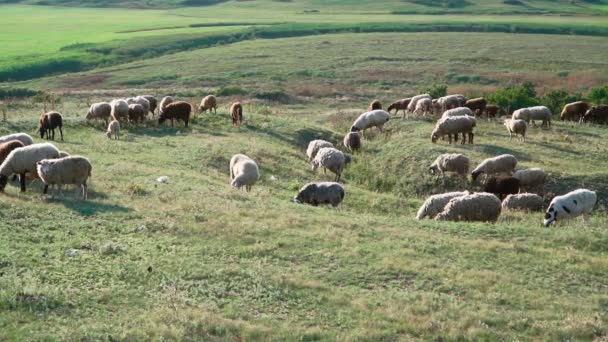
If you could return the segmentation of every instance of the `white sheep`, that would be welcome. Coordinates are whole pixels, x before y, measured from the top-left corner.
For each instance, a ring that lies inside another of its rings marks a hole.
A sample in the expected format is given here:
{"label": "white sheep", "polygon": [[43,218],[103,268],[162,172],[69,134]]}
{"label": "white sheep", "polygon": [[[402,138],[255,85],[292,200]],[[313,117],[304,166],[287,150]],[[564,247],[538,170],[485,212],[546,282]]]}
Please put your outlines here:
{"label": "white sheep", "polygon": [[309,162],[313,160],[320,149],[324,147],[335,147],[332,143],[324,140],[318,139],[310,142],[309,143],[306,152],[308,159]]}
{"label": "white sheep", "polygon": [[160,103],[159,110],[161,112],[165,110],[166,106],[167,106],[175,101],[173,97],[169,96],[164,96],[166,97],[163,97]]}
{"label": "white sheep", "polygon": [[550,127],[552,114],[550,110],[545,106],[535,106],[533,107],[522,108],[513,112],[512,119],[516,119],[523,120],[529,123],[532,122],[533,125],[536,126],[534,120],[542,120],[542,126],[546,126]]}
{"label": "white sheep", "polygon": [[120,126],[120,122],[116,120],[112,120],[108,125],[107,131],[106,132],[106,136],[110,139],[111,139],[113,135],[116,140],[120,139],[119,138]]}
{"label": "white sheep", "polygon": [[432,100],[428,98],[422,98],[416,103],[416,107],[414,111],[415,114],[422,115],[431,114],[432,112]]}
{"label": "white sheep", "polygon": [[26,188],[26,174],[29,174],[33,176],[37,175],[36,168],[36,163],[41,160],[46,159],[54,159],[59,157],[60,152],[52,143],[39,143],[12,150],[2,164],[0,166],[0,192],[3,192],[10,175],[16,174],[20,175],[21,185],[21,192],[25,192]]}
{"label": "white sheep", "polygon": [[518,194],[510,194],[503,200],[502,205],[503,210],[514,210],[537,211],[542,210],[543,206],[543,198],[536,194],[530,193],[522,193]]}
{"label": "white sheep", "polygon": [[427,98],[432,100],[432,97],[428,94],[421,94],[413,97],[411,99],[409,103],[407,108],[408,112],[413,113],[416,108],[417,103],[422,99]]}
{"label": "white sheep", "polygon": [[585,224],[588,222],[589,216],[597,201],[597,196],[595,192],[585,189],[578,189],[563,195],[554,197],[550,203],[545,215],[544,225],[548,226],[555,221],[559,221],[583,215],[583,220]]}
{"label": "white sheep", "polygon": [[259,180],[260,176],[259,169],[257,163],[253,160],[247,156],[242,154],[236,154],[231,158],[230,165],[231,186],[239,189],[244,186],[247,192],[249,192],[254,184]]}
{"label": "white sheep", "polygon": [[127,121],[128,117],[129,108],[129,104],[124,100],[120,99],[115,99],[117,100],[114,100],[110,103],[112,107],[111,114],[112,119],[115,120],[123,120]]}
{"label": "white sheep", "polygon": [[87,179],[91,176],[92,166],[90,162],[87,158],[79,156],[69,156],[64,158],[54,159],[44,159],[37,162],[37,171],[38,175],[44,184],[43,194],[47,194],[49,185],[57,184],[55,185],[74,184],[81,188],[82,194],[82,198],[86,200],[88,196],[87,183]]}
{"label": "white sheep", "polygon": [[468,157],[462,154],[443,154],[438,156],[434,162],[430,165],[429,169],[432,174],[438,173],[441,177],[445,177],[444,172],[455,172],[466,182],[470,164],[470,161]]}
{"label": "white sheep", "polygon": [[141,96],[136,96],[138,97],[130,98],[126,99],[126,101],[129,105],[138,104],[142,106],[144,110],[144,115],[145,117],[150,110],[150,102],[145,97]]}
{"label": "white sheep", "polygon": [[293,201],[297,203],[304,203],[316,206],[323,204],[330,204],[334,207],[338,206],[343,201],[345,194],[343,186],[336,182],[318,182],[314,183],[309,183],[305,185],[299,190],[298,194],[294,197]]}
{"label": "white sheep", "polygon": [[9,141],[16,140],[20,141],[25,146],[32,145],[33,143],[33,138],[29,135],[25,133],[13,133],[15,134],[11,134],[4,136],[0,137],[0,144],[4,143]]}
{"label": "white sheep", "polygon": [[509,141],[513,140],[512,139],[512,135],[515,134],[517,137],[518,133],[522,138],[525,143],[526,137],[527,125],[525,121],[520,119],[508,119],[504,121],[504,124],[507,129],[509,133]]}
{"label": "white sheep", "polygon": [[449,109],[459,107],[463,107],[467,100],[467,99],[464,95],[460,94],[455,94],[451,95],[448,95],[437,99],[436,104],[439,106],[435,108],[438,109],[442,111],[445,111]]}
{"label": "white sheep", "polygon": [[523,191],[544,193],[544,186],[547,176],[544,170],[540,168],[531,168],[527,169],[517,170],[512,176],[520,181],[520,188]]}
{"label": "white sheep", "polygon": [[377,127],[380,132],[383,132],[383,127],[385,123],[389,121],[390,116],[389,113],[383,110],[373,110],[362,114],[356,119],[351,127],[350,131],[353,132],[364,131],[369,128]]}
{"label": "white sheep", "polygon": [[493,194],[482,192],[477,193],[473,193],[451,199],[445,207],[443,211],[436,216],[436,220],[446,221],[471,221],[496,222],[501,212],[501,201]]}
{"label": "white sheep", "polygon": [[470,109],[466,107],[456,107],[458,108],[449,109],[443,112],[443,113],[441,118],[459,116],[469,116],[474,117],[474,114],[471,109]]}
{"label": "white sheep", "polygon": [[440,194],[433,195],[427,198],[426,200],[417,212],[416,219],[420,220],[426,217],[433,218],[444,210],[444,208],[451,199],[469,194],[466,190],[462,192],[451,192]]}
{"label": "white sheep", "polygon": [[436,143],[438,139],[448,134],[448,140],[451,145],[452,141],[452,135],[456,136],[456,140],[459,133],[463,134],[462,144],[466,144],[466,137],[468,133],[469,144],[472,144],[474,135],[473,128],[476,127],[476,121],[474,117],[468,116],[455,116],[453,117],[448,117],[440,119],[437,123],[431,134],[431,139],[433,143]]}
{"label": "white sheep", "polygon": [[100,119],[105,120],[106,126],[110,117],[111,117],[112,107],[110,103],[104,102],[100,102],[96,103],[93,103],[90,107],[88,111],[86,116],[86,120]]}
{"label": "white sheep", "polygon": [[344,153],[334,148],[328,147],[324,147],[319,150],[315,157],[311,162],[312,170],[315,171],[320,167],[324,168],[325,173],[327,168],[332,172],[336,174],[335,182],[339,181],[342,173],[347,164],[351,161],[352,157],[350,154]]}
{"label": "white sheep", "polygon": [[493,175],[502,173],[506,173],[510,175],[514,172],[516,166],[518,161],[513,155],[508,154],[504,154],[496,157],[486,159],[479,164],[472,172],[472,176],[473,182],[480,175],[484,173],[487,175]]}

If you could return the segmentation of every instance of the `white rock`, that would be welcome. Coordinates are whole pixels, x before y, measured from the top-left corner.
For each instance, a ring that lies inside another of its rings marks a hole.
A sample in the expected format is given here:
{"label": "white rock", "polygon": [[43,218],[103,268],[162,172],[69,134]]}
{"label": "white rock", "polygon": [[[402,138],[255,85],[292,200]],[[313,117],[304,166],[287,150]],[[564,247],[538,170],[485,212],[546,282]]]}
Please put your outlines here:
{"label": "white rock", "polygon": [[155,180],[159,183],[168,183],[168,177],[166,176],[162,176],[156,179],[158,180]]}

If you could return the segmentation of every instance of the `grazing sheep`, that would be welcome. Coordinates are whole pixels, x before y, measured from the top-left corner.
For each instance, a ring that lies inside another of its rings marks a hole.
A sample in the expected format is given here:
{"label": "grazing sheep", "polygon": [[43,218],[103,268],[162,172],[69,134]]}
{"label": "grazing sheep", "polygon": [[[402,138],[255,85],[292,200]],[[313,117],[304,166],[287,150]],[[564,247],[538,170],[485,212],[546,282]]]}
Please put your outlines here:
{"label": "grazing sheep", "polygon": [[343,201],[345,194],[343,186],[336,182],[317,182],[315,183],[309,183],[305,185],[299,190],[298,194],[294,197],[293,201],[297,203],[305,203],[313,206],[317,206],[321,204],[330,204],[334,207],[336,207]]}
{"label": "grazing sheep", "polygon": [[112,120],[108,125],[106,135],[110,140],[112,136],[112,134],[117,141],[119,138],[120,126],[120,122],[116,120]]}
{"label": "grazing sheep", "polygon": [[574,218],[582,214],[584,223],[588,223],[589,216],[597,201],[597,196],[595,192],[585,189],[578,189],[563,195],[554,197],[550,203],[545,215],[544,226],[548,226],[555,221]]}
{"label": "grazing sheep", "polygon": [[517,170],[512,176],[520,181],[520,187],[523,191],[532,192],[537,192],[542,194],[544,191],[544,185],[547,177],[545,171],[540,168],[531,168],[527,169]]}
{"label": "grazing sheep", "polygon": [[459,107],[455,108],[449,109],[444,112],[443,113],[441,118],[451,117],[460,116],[469,116],[473,117],[473,113],[474,114],[472,110],[466,107]]}
{"label": "grazing sheep", "polygon": [[0,143],[2,143],[14,140],[18,140],[23,143],[24,146],[32,145],[33,143],[33,138],[29,135],[25,133],[16,133],[12,134],[0,137]]}
{"label": "grazing sheep", "polygon": [[231,158],[230,165],[231,186],[235,187],[239,189],[244,186],[247,192],[249,192],[254,184],[258,181],[260,177],[258,165],[257,166],[256,162],[247,156],[242,154],[236,154]]}
{"label": "grazing sheep", "polygon": [[405,98],[394,102],[390,105],[388,107],[386,111],[390,113],[394,108],[395,112],[395,115],[397,115],[399,110],[403,111],[404,118],[406,114],[406,111],[411,100],[411,98]]}
{"label": "grazing sheep", "polygon": [[423,98],[418,101],[415,108],[414,113],[419,115],[421,114],[423,115],[432,114],[432,100],[428,98]]}
{"label": "grazing sheep", "polygon": [[241,125],[243,120],[243,108],[240,102],[236,102],[231,105],[230,111],[233,125]]}
{"label": "grazing sheep", "polygon": [[215,114],[216,112],[217,114],[216,108],[217,110],[217,101],[215,96],[213,95],[209,95],[205,97],[204,97],[201,102],[199,108],[198,107],[199,112],[205,113],[208,109],[210,113],[213,108]]}
{"label": "grazing sheep", "polygon": [[129,122],[133,122],[135,123],[140,122],[144,123],[147,112],[143,106],[139,104],[135,103],[129,105],[129,110],[128,114]]}
{"label": "grazing sheep", "polygon": [[157,108],[158,104],[157,100],[154,96],[148,95],[142,95],[141,97],[145,98],[148,101],[149,105],[149,110],[152,114],[154,116],[156,108]]}
{"label": "grazing sheep", "polygon": [[389,113],[383,110],[373,110],[362,114],[357,118],[351,127],[350,131],[353,132],[364,131],[369,128],[377,127],[380,132],[383,132],[383,127],[385,123],[389,121]]}
{"label": "grazing sheep", "polygon": [[536,126],[535,121],[538,120],[542,120],[542,126],[551,127],[551,111],[547,107],[543,106],[533,106],[535,107],[522,108],[517,110],[513,112],[512,119],[516,119],[523,120],[529,123],[532,122],[533,125]]}
{"label": "grazing sheep", "polygon": [[115,99],[110,102],[110,104],[112,108],[111,113],[112,120],[125,121],[128,119],[129,105],[125,100],[119,99]]}
{"label": "grazing sheep", "polygon": [[372,101],[369,106],[369,111],[374,110],[382,109],[382,106],[380,101],[376,99]]}
{"label": "grazing sheep", "polygon": [[449,109],[460,107],[463,107],[467,100],[467,99],[464,95],[458,94],[454,94],[452,95],[448,95],[437,99],[436,104],[440,110],[441,111],[445,111]]}
{"label": "grazing sheep", "polygon": [[38,175],[44,184],[43,194],[47,194],[49,185],[57,184],[55,185],[73,184],[79,186],[82,190],[82,198],[86,200],[87,198],[87,179],[91,176],[92,166],[90,162],[87,158],[79,156],[69,156],[64,158],[54,159],[44,159],[37,162],[36,167]]}
{"label": "grazing sheep", "polygon": [[484,192],[491,193],[497,196],[498,198],[503,199],[506,195],[515,194],[519,193],[520,183],[518,179],[510,176],[502,176],[494,177],[496,176],[491,176],[486,183],[484,187]]}
{"label": "grazing sheep", "polygon": [[563,121],[567,120],[568,121],[576,121],[578,122],[582,120],[585,113],[589,110],[590,106],[589,104],[583,101],[576,101],[578,102],[567,103],[563,108],[560,114],[560,120]]}
{"label": "grazing sheep", "polygon": [[481,97],[482,98],[476,98],[467,100],[464,104],[464,107],[466,107],[470,109],[477,115],[481,115],[485,112],[487,104],[487,100],[486,99]]}
{"label": "grazing sheep", "polygon": [[480,192],[482,193],[473,193],[451,199],[445,207],[443,211],[436,216],[436,220],[446,221],[469,221],[496,222],[501,212],[501,201],[493,194]]}
{"label": "grazing sheep", "polygon": [[350,132],[345,135],[343,142],[344,146],[354,153],[360,150],[362,145],[361,138],[360,134],[357,132]]}
{"label": "grazing sheep", "polygon": [[452,144],[452,135],[457,135],[461,133],[463,134],[462,144],[466,144],[466,136],[468,133],[469,140],[469,144],[473,144],[473,140],[474,136],[473,129],[476,125],[475,118],[470,116],[456,116],[454,117],[447,117],[439,120],[432,132],[431,137],[432,142],[436,143],[438,139],[446,135],[448,136],[449,144]]}
{"label": "grazing sheep", "polygon": [[509,195],[503,200],[502,205],[502,210],[517,210],[534,211],[538,211],[542,210],[543,206],[543,198],[536,194],[530,193],[522,193],[518,194],[513,194]]}
{"label": "grazing sheep", "polygon": [[420,220],[426,217],[433,219],[440,213],[443,211],[448,202],[454,198],[460,197],[471,193],[467,191],[462,192],[452,192],[434,195],[430,196],[423,204],[418,211],[416,217],[417,220]]}
{"label": "grazing sheep", "polygon": [[174,119],[181,120],[185,122],[185,126],[187,129],[192,108],[190,104],[186,102],[182,101],[178,101],[168,104],[159,114],[158,124],[161,124],[168,119],[171,120],[171,127],[175,126],[174,125]]}
{"label": "grazing sheep", "polygon": [[12,151],[18,148],[26,146],[20,141],[18,140],[12,140],[6,142],[0,143],[0,164],[2,164],[4,160],[5,160],[10,153]]}
{"label": "grazing sheep", "polygon": [[487,105],[485,109],[488,118],[492,117],[493,118],[497,116],[500,111],[500,107],[496,105]]}
{"label": "grazing sheep", "polygon": [[49,112],[44,114],[40,117],[38,129],[40,134],[41,139],[45,139],[44,138],[46,134],[47,140],[54,140],[55,136],[55,128],[59,128],[61,136],[61,140],[64,140],[63,136],[62,127],[62,115],[57,112]]}
{"label": "grazing sheep", "polygon": [[86,116],[86,120],[100,119],[104,120],[104,121],[107,126],[108,121],[111,116],[112,107],[110,103],[104,102],[100,102],[98,103],[93,103],[90,107],[88,111]]}
{"label": "grazing sheep", "polygon": [[501,173],[508,173],[510,176],[514,171],[518,161],[513,155],[508,154],[504,154],[496,157],[486,159],[475,168],[472,172],[472,178],[474,182],[477,177],[483,173],[487,175],[493,175]]}
{"label": "grazing sheep", "polygon": [[130,98],[126,99],[126,100],[129,105],[137,104],[141,105],[144,111],[144,119],[150,109],[150,105],[149,101],[145,98],[141,96],[138,96],[134,98]]}
{"label": "grazing sheep", "polygon": [[589,122],[599,124],[608,124],[608,105],[599,105],[597,106],[592,106],[585,114],[583,118],[583,122]]}
{"label": "grazing sheep", "polygon": [[320,148],[328,147],[333,148],[334,146],[332,143],[324,140],[317,139],[310,142],[309,143],[306,152],[308,159],[309,162],[313,160],[318,152]]}
{"label": "grazing sheep", "polygon": [[417,95],[411,98],[407,108],[408,112],[413,113],[416,107],[418,101],[419,101],[424,98],[427,98],[432,100],[432,97],[428,94],[419,94],[421,95]]}
{"label": "grazing sheep", "polygon": [[20,176],[21,186],[21,192],[26,192],[26,174],[37,175],[36,170],[36,163],[41,160],[46,159],[53,159],[59,157],[59,150],[53,145],[49,143],[39,143],[12,150],[0,166],[0,192],[4,191],[10,175],[17,174]]}
{"label": "grazing sheep", "polygon": [[163,97],[160,103],[159,110],[159,112],[162,112],[166,107],[167,106],[175,101],[173,97],[169,96],[164,96],[166,97]]}
{"label": "grazing sheep", "polygon": [[469,171],[470,161],[468,157],[462,154],[443,154],[438,156],[434,162],[430,165],[429,169],[432,174],[438,173],[441,177],[445,177],[444,172],[456,172],[466,183],[467,177]]}
{"label": "grazing sheep", "polygon": [[338,182],[344,169],[348,164],[351,161],[352,157],[350,154],[344,153],[334,148],[329,147],[325,147],[320,149],[313,160],[311,161],[312,171],[316,171],[319,167],[323,167],[325,173],[327,169],[336,174],[335,181]]}
{"label": "grazing sheep", "polygon": [[517,137],[518,133],[522,138],[525,143],[526,137],[527,125],[525,121],[524,120],[516,119],[505,119],[504,123],[509,133],[509,141],[513,140],[512,139],[512,135],[515,134]]}

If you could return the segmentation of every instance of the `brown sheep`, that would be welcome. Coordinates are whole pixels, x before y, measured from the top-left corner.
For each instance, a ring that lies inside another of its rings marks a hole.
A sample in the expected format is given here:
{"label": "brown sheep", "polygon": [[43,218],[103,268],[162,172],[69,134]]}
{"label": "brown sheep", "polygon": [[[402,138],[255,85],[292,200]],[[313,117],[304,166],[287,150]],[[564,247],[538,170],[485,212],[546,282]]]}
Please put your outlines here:
{"label": "brown sheep", "polygon": [[213,95],[209,95],[205,97],[204,97],[201,102],[199,108],[198,107],[199,112],[205,113],[208,109],[211,113],[212,108],[214,111],[214,113],[217,113],[216,108],[217,110],[217,101],[215,96]]}
{"label": "brown sheep", "polygon": [[465,102],[464,107],[466,107],[472,110],[475,115],[480,115],[484,114],[485,110],[486,110],[487,102],[485,98],[473,98],[475,99],[470,99]]}
{"label": "brown sheep", "polygon": [[183,101],[176,101],[166,106],[159,114],[159,118],[158,123],[161,124],[168,119],[171,120],[171,128],[174,124],[174,119],[181,120],[185,122],[185,126],[187,129],[190,116],[192,110],[192,106],[188,103]]}
{"label": "brown sheep", "polygon": [[500,176],[496,177],[492,176],[487,182],[484,188],[484,192],[492,193],[497,196],[501,200],[508,195],[513,194],[519,193],[520,187],[520,183],[519,179],[509,176]]}
{"label": "brown sheep", "polygon": [[59,128],[61,136],[61,140],[63,141],[62,123],[62,115],[57,112],[49,112],[44,114],[40,117],[38,129],[40,133],[41,139],[45,139],[44,138],[46,134],[47,140],[54,140],[55,134],[55,128]]}
{"label": "brown sheep", "polygon": [[395,115],[397,115],[399,110],[403,110],[403,114],[405,118],[406,112],[406,111],[411,100],[411,98],[403,98],[405,99],[401,99],[394,102],[387,108],[387,112],[391,113],[390,112],[394,109],[395,109]]}
{"label": "brown sheep", "polygon": [[138,104],[130,104],[129,106],[128,117],[129,121],[135,123],[140,122],[144,123],[145,119],[147,113],[142,105]]}
{"label": "brown sheep", "polygon": [[608,105],[599,105],[597,106],[592,106],[585,114],[583,118],[583,122],[590,122],[600,124],[608,124]]}
{"label": "brown sheep", "polygon": [[361,137],[359,133],[357,132],[350,132],[345,135],[345,136],[343,140],[343,143],[345,147],[346,147],[354,153],[355,152],[359,151],[361,148]]}
{"label": "brown sheep", "polygon": [[11,151],[17,148],[23,147],[25,146],[21,141],[17,140],[13,140],[0,144],[0,165],[3,162]]}
{"label": "brown sheep", "polygon": [[589,110],[590,106],[588,103],[581,101],[576,101],[578,102],[569,103],[564,106],[561,112],[560,117],[560,121],[581,121],[588,110]]}
{"label": "brown sheep", "polygon": [[488,118],[492,117],[492,118],[496,117],[499,113],[500,111],[500,107],[496,105],[486,105],[485,110],[486,110],[486,114]]}
{"label": "brown sheep", "polygon": [[231,105],[230,111],[232,120],[232,124],[240,126],[242,124],[243,118],[243,108],[240,102],[236,102]]}
{"label": "brown sheep", "polygon": [[369,106],[369,111],[380,109],[382,109],[382,106],[380,101],[376,99],[372,101]]}

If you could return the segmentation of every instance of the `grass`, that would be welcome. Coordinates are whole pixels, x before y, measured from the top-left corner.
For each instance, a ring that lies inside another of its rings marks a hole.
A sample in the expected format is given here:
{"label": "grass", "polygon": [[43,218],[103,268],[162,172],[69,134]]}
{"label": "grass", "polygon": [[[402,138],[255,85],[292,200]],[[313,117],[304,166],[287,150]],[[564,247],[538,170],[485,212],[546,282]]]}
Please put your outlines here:
{"label": "grass", "polygon": [[[43,197],[36,182],[22,195],[16,186],[9,186],[0,203],[0,289],[0,338],[10,340],[148,339],[209,340],[462,339],[589,340],[606,336],[608,298],[602,290],[607,270],[606,197],[606,127],[555,123],[552,130],[533,129],[526,144],[510,142],[500,122],[479,122],[476,146],[430,144],[431,121],[391,119],[388,135],[373,135],[345,174],[347,197],[339,210],[298,205],[288,201],[303,183],[332,177],[312,173],[303,153],[308,140],[320,137],[338,142],[351,121],[368,104],[357,101],[350,110],[328,98],[282,105],[246,100],[245,111],[246,124],[240,130],[230,127],[227,111],[231,98],[221,98],[218,114],[198,117],[190,129],[162,127],[150,122],[144,127],[126,127],[121,141],[107,141],[99,125],[81,122],[85,108],[83,97],[67,96],[58,110],[66,114],[66,142],[55,142],[63,150],[88,156],[94,165],[90,200],[82,203],[70,191]],[[413,221],[414,212],[428,194],[458,187],[455,179],[443,185],[424,171],[436,154],[451,151],[465,152],[475,162],[504,151],[517,155],[522,167],[541,166],[551,174],[547,191],[559,193],[584,185],[598,191],[601,202],[586,228],[578,220],[550,229],[541,228],[542,214],[505,213],[496,225]],[[262,178],[250,194],[229,188],[227,165],[231,154],[243,152],[260,162]],[[29,102],[16,102],[7,123],[0,123],[0,133],[33,130],[40,107]],[[169,184],[156,184],[156,177],[169,176]]]}

